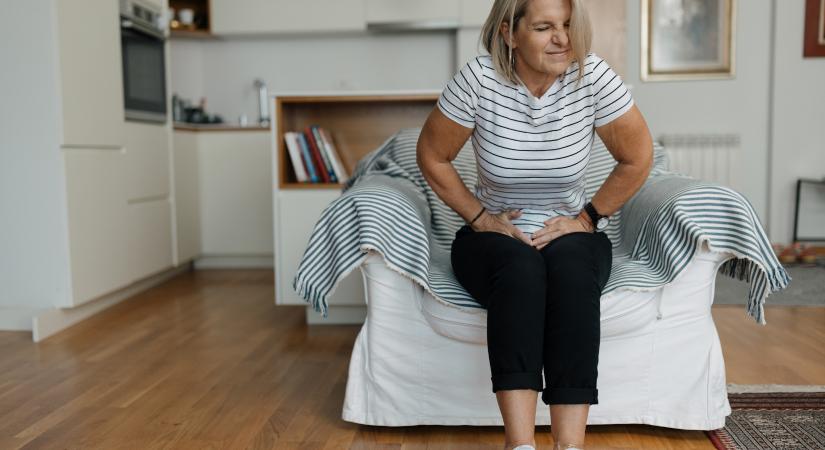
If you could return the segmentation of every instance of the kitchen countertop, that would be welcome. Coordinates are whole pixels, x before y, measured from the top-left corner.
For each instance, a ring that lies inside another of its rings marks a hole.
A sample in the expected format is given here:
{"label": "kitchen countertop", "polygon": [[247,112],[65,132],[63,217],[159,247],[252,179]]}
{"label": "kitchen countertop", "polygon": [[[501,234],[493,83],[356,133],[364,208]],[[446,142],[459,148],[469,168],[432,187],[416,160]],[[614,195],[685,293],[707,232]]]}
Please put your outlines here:
{"label": "kitchen countertop", "polygon": [[184,122],[174,122],[173,125],[174,130],[187,131],[270,131],[270,126],[264,126],[254,125],[242,126],[235,124],[224,123],[212,124],[186,123]]}

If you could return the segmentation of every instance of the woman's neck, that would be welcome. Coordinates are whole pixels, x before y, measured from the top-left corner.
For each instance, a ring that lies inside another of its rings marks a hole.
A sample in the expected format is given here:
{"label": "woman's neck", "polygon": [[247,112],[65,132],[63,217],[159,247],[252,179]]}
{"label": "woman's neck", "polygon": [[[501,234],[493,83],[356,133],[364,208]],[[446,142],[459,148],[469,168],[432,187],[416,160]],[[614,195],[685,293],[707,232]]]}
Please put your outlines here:
{"label": "woman's neck", "polygon": [[531,68],[524,62],[517,58],[514,65],[516,75],[535,98],[540,98],[545,95],[547,91],[562,74],[550,74],[536,71]]}

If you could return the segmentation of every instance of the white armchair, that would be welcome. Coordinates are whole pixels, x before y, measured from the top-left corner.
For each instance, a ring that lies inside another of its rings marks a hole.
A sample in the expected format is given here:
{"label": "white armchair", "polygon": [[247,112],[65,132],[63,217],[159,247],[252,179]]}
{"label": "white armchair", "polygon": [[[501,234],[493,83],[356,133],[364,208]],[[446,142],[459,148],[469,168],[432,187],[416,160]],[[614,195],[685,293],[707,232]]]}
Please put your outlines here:
{"label": "white armchair", "polygon": [[[359,267],[364,279],[368,314],[353,348],[342,418],[360,424],[394,426],[423,425],[499,425],[503,424],[492,389],[486,343],[486,311],[456,282],[449,264],[449,245],[462,220],[436,197],[419,172],[414,158],[419,129],[403,130],[361,161],[343,195],[327,207],[316,225],[294,281],[296,291],[326,315],[326,300],[339,279]],[[747,312],[764,325],[763,301],[771,292],[785,287],[790,279],[774,255],[756,215],[745,198],[733,190],[669,172],[664,149],[656,145],[654,169],[642,188],[614,216],[606,232],[613,245],[613,269],[601,299],[601,339],[598,372],[599,403],[591,407],[588,424],[646,424],[684,429],[705,430],[721,428],[731,410],[727,398],[724,360],[711,313],[717,271],[750,282]],[[593,145],[587,171],[587,197],[592,197],[616,163],[598,139]],[[468,143],[453,163],[468,186],[476,180],[472,149]],[[549,424],[549,411],[540,400],[536,424]]]}

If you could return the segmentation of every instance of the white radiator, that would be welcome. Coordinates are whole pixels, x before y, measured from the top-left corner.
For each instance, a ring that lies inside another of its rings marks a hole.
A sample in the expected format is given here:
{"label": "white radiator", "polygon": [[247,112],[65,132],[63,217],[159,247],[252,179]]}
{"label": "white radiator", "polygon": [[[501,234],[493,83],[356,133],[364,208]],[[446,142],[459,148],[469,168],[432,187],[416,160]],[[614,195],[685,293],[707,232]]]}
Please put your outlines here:
{"label": "white radiator", "polygon": [[732,134],[670,134],[661,136],[659,140],[665,148],[667,154],[669,167],[671,171],[727,186],[731,185],[732,164],[738,154],[740,146],[740,136]]}

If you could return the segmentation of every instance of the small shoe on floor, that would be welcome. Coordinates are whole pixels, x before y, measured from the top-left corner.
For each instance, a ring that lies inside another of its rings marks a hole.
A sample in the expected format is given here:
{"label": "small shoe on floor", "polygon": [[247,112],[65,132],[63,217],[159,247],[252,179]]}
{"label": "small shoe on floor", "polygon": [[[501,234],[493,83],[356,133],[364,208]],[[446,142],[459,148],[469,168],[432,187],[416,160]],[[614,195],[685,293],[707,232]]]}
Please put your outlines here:
{"label": "small shoe on floor", "polygon": [[535,450],[535,447],[525,444],[524,445],[520,445],[512,449],[515,450]]}

